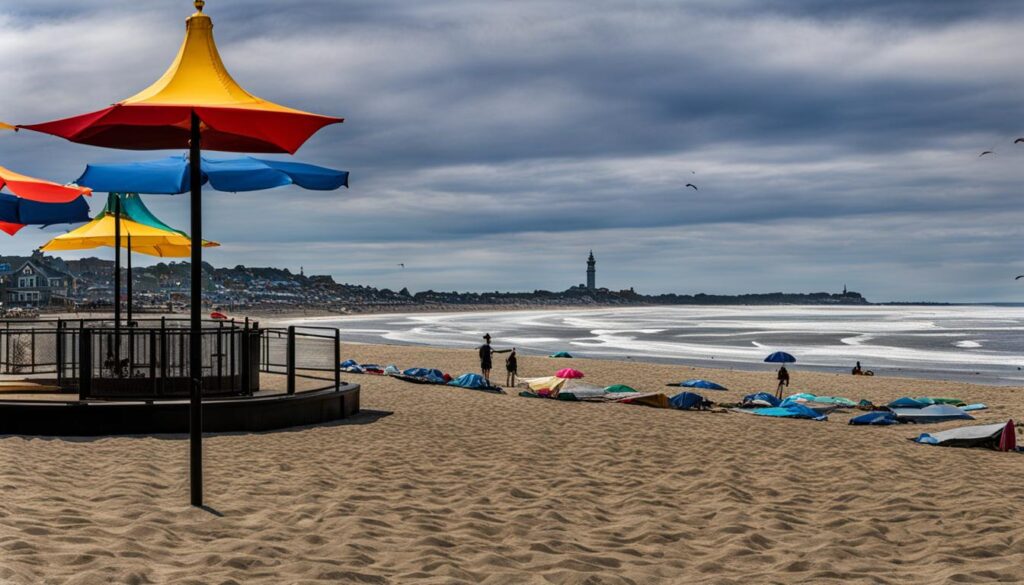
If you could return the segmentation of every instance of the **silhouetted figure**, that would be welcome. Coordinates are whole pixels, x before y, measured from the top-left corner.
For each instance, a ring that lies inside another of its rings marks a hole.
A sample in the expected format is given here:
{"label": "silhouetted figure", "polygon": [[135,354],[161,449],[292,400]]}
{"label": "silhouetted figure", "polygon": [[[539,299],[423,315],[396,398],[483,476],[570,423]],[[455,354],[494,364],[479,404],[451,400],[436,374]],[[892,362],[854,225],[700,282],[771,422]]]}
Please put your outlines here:
{"label": "silhouetted figure", "polygon": [[506,369],[507,373],[506,378],[506,385],[511,387],[516,385],[517,367],[517,358],[516,349],[512,348],[510,355],[506,359]]}
{"label": "silhouetted figure", "polygon": [[788,371],[784,365],[779,368],[777,377],[778,383],[776,394],[776,398],[782,399],[783,391],[784,387],[788,388],[790,381],[790,376]]}
{"label": "silhouetted figure", "polygon": [[478,348],[481,365],[481,373],[485,380],[490,384],[490,374],[492,367],[492,355],[495,353],[507,353],[513,351],[509,349],[503,350],[495,350],[490,346],[491,338],[489,333],[483,336],[485,343]]}

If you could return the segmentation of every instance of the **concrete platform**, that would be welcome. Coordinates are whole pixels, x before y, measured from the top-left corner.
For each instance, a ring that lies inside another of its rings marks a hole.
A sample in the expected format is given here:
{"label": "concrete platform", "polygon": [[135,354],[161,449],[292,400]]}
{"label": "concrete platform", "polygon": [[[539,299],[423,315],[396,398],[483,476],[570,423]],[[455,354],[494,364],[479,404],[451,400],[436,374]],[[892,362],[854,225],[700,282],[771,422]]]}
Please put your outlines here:
{"label": "concrete platform", "polygon": [[[188,400],[134,401],[80,400],[55,399],[51,395],[45,400],[32,399],[31,395],[24,395],[16,399],[0,398],[0,435],[71,436],[100,436],[134,434],[169,434],[188,433]],[[359,412],[360,385],[345,384],[340,387],[287,394],[271,394],[262,396],[206,399],[203,403],[203,433],[268,431],[298,426],[320,424],[351,417]]]}

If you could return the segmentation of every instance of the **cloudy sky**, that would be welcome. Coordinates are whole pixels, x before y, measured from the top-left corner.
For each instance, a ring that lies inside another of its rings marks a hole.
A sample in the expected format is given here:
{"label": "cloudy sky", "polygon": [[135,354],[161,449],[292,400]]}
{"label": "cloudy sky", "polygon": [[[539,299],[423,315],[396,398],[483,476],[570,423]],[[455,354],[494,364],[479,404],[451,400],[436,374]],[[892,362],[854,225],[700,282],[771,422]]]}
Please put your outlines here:
{"label": "cloudy sky", "polygon": [[[346,123],[324,129],[299,150],[297,159],[352,171],[352,189],[326,194],[283,189],[254,194],[206,193],[204,232],[225,245],[207,256],[215,265],[272,265],[334,275],[339,281],[415,290],[559,290],[582,281],[589,248],[598,256],[598,285],[646,292],[723,293],[838,290],[845,284],[874,300],[1020,301],[1024,287],[1011,279],[1024,271],[1024,146],[1011,143],[1024,133],[1024,10],[1021,3],[998,0],[758,0],[545,0],[541,1],[407,0],[207,0],[222,56],[234,77],[253,93],[280,103],[346,118]],[[33,123],[98,109],[148,86],[166,69],[180,42],[191,1],[34,0],[0,5],[0,121]],[[0,165],[61,182],[75,179],[88,162],[159,158],[167,152],[127,152],[75,145],[43,134],[0,135]],[[26,228],[14,238],[0,239],[3,253],[26,253],[62,230]],[[187,227],[187,198],[153,196],[146,201],[167,222]]]}

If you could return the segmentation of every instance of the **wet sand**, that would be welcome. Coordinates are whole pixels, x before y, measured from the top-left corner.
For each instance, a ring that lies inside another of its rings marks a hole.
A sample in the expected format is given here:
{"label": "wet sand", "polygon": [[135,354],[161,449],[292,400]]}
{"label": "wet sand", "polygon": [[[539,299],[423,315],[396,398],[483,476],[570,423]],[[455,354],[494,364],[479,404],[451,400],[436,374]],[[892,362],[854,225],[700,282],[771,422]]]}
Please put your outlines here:
{"label": "wet sand", "polygon": [[[363,415],[351,423],[274,433],[212,436],[206,440],[207,502],[218,514],[188,507],[187,444],[183,437],[129,437],[89,440],[0,437],[0,583],[296,583],[638,583],[983,583],[1024,581],[1024,455],[922,446],[906,440],[919,433],[972,423],[887,427],[850,427],[847,414],[833,414],[828,422],[771,419],[732,413],[683,412],[624,405],[557,402],[406,383],[376,376],[346,376],[363,385]],[[1024,389],[805,372],[795,367],[792,390],[884,401],[904,395],[953,396],[991,406],[977,414],[978,424],[1024,418]],[[703,392],[716,401],[736,401],[745,393],[773,389],[773,373],[696,369],[670,365],[520,356],[522,375],[548,375],[567,365],[583,370],[595,384],[626,383],[640,390],[666,390],[664,383],[703,376],[730,387],[730,392]],[[438,367],[455,375],[476,369],[473,352],[416,347],[344,345],[341,356],[363,362]],[[505,379],[500,363],[493,377]]]}

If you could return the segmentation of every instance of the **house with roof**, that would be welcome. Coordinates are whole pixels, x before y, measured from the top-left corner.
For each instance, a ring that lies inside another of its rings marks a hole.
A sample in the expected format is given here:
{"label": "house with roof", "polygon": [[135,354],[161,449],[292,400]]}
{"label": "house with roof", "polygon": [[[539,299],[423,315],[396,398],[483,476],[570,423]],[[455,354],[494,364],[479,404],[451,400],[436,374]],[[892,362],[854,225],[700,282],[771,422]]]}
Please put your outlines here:
{"label": "house with roof", "polygon": [[0,284],[0,299],[6,307],[34,307],[47,306],[54,302],[65,302],[74,285],[74,278],[69,274],[47,265],[35,259],[31,259],[22,263],[18,268],[3,275]]}

